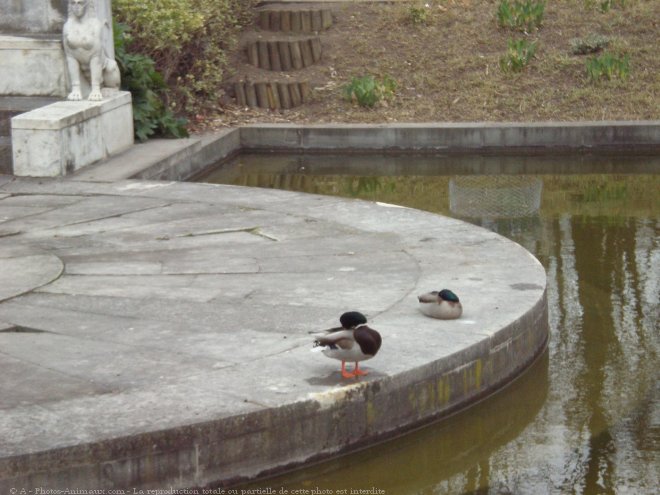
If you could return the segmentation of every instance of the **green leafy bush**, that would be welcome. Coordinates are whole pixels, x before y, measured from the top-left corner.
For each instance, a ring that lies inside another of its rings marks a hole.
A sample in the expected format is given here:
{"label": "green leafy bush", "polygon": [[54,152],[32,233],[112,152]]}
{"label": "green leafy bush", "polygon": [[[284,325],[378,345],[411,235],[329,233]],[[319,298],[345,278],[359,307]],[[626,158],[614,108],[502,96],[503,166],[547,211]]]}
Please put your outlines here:
{"label": "green leafy bush", "polygon": [[511,2],[508,0],[501,0],[498,8],[497,15],[499,26],[521,31],[530,32],[536,28],[538,29],[542,24],[545,6],[545,1],[525,0],[514,0]]}
{"label": "green leafy bush", "polygon": [[509,39],[507,52],[500,60],[500,67],[505,72],[521,72],[534,55],[537,48],[537,42],[530,42],[524,39],[516,40]]}
{"label": "green leafy bush", "polygon": [[601,79],[610,80],[616,78],[623,80],[628,78],[630,69],[629,58],[627,54],[622,56],[609,53],[604,53],[602,55],[588,59],[586,63],[586,69],[589,80],[595,82]]}
{"label": "green leafy bush", "polygon": [[371,108],[375,106],[379,102],[393,98],[397,84],[391,77],[385,76],[382,81],[378,81],[372,75],[368,75],[358,78],[354,77],[351,82],[345,86],[344,91],[345,97],[350,101],[356,102],[361,106]]}
{"label": "green leafy bush", "polygon": [[571,53],[578,55],[593,53],[597,53],[608,47],[611,41],[610,37],[596,34],[590,34],[584,38],[574,38],[570,40]]}
{"label": "green leafy bush", "polygon": [[127,26],[114,22],[113,28],[114,34],[115,56],[121,72],[122,89],[130,91],[132,95],[133,116],[135,137],[140,141],[144,141],[155,135],[167,137],[184,137],[188,135],[186,128],[186,119],[176,117],[166,105],[163,99],[163,93],[166,85],[160,73],[156,71],[154,61],[145,55],[128,53],[125,46],[130,39]]}
{"label": "green leafy bush", "polygon": [[191,40],[192,36],[204,26],[204,16],[195,10],[192,0],[113,0],[113,6],[117,19],[130,25],[141,28],[136,33],[136,43],[147,45],[150,50],[158,50],[164,53],[175,53]]}
{"label": "green leafy bush", "polygon": [[154,60],[156,69],[161,73],[168,87],[166,93],[169,106],[190,115],[217,104],[222,94],[221,85],[229,69],[226,54],[235,44],[240,27],[250,21],[257,0],[140,0],[114,0],[112,4],[114,19],[129,26],[132,34],[131,52],[144,54]]}

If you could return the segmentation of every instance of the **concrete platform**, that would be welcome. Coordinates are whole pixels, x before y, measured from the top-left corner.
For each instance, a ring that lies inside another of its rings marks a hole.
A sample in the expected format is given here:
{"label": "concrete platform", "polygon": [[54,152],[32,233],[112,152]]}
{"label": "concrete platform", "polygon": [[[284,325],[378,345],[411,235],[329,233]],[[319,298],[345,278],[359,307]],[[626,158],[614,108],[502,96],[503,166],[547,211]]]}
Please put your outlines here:
{"label": "concrete platform", "polygon": [[[469,404],[505,384],[545,349],[548,331],[544,268],[524,248],[491,232],[456,220],[390,205],[280,191],[187,183],[147,181],[98,182],[0,177],[0,494],[23,488],[80,489],[184,488],[228,485],[355,449],[446,415]],[[338,363],[312,351],[310,331],[336,325],[341,312],[355,309],[364,312],[385,339],[380,353],[365,365],[372,373],[358,380],[341,380]],[[453,321],[432,320],[418,312],[416,294],[445,287],[456,290],[465,306],[463,318]]]}

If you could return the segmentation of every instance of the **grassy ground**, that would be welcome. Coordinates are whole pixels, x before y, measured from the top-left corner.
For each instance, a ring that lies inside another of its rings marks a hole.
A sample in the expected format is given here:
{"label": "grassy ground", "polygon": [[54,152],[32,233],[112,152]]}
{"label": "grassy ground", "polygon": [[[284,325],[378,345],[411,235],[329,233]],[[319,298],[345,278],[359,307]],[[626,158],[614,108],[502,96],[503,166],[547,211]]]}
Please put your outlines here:
{"label": "grassy ground", "polygon": [[[660,47],[659,40],[660,0],[618,0],[604,12],[599,7],[601,0],[551,0],[547,2],[541,27],[527,34],[499,27],[496,14],[500,0],[428,0],[388,4],[339,4],[334,6],[335,25],[322,35],[323,53],[322,65],[298,73],[316,84],[312,102],[296,109],[276,112],[238,108],[229,103],[216,110],[205,126],[217,127],[252,122],[329,122],[526,121],[637,120],[660,119]],[[630,73],[627,79],[589,81],[585,67],[586,59],[595,55],[575,55],[571,53],[570,39],[587,37],[591,33],[611,38],[607,52],[630,57]],[[368,74],[379,78],[388,75],[397,82],[397,90],[393,99],[372,109],[365,109],[343,98],[343,87],[353,79]],[[500,58],[505,54],[509,37],[538,42],[536,55],[521,73],[504,72],[500,67]],[[245,54],[238,50],[232,56],[238,70],[234,77],[243,77],[246,70]],[[424,9],[425,22],[413,22],[412,8]]]}

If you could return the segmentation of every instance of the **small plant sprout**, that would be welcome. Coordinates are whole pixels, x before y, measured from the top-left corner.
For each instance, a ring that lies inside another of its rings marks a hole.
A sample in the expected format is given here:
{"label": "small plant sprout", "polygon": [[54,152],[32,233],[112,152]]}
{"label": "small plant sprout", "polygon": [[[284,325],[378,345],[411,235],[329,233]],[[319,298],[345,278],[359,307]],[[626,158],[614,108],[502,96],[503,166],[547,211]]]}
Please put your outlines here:
{"label": "small plant sprout", "polygon": [[597,57],[593,57],[587,60],[586,65],[586,69],[588,77],[591,82],[596,82],[602,79],[610,80],[615,79],[624,80],[628,78],[630,69],[629,56],[628,54],[622,56],[609,53],[605,53]]}
{"label": "small plant sprout", "polygon": [[426,4],[415,6],[410,6],[408,10],[408,17],[411,22],[416,25],[428,24],[430,20],[429,14],[430,8],[430,3],[424,3]]}
{"label": "small plant sprout", "polygon": [[626,4],[626,0],[589,0],[586,2],[588,6],[596,4],[598,8],[602,13],[606,13],[616,6],[623,8],[625,8]]}
{"label": "small plant sprout", "polygon": [[386,75],[381,81],[376,80],[373,76],[369,75],[358,78],[354,77],[349,84],[344,87],[344,93],[347,100],[358,103],[360,106],[372,108],[381,102],[392,99],[397,86],[396,82],[390,77]]}
{"label": "small plant sprout", "polygon": [[497,12],[498,24],[503,27],[526,32],[528,33],[535,29],[538,29],[541,25],[543,20],[545,5],[545,0],[538,1],[534,0],[501,0]]}
{"label": "small plant sprout", "polygon": [[500,66],[503,72],[518,72],[522,71],[534,55],[537,48],[537,42],[533,42],[523,39],[517,40],[509,39],[507,52],[500,60]]}

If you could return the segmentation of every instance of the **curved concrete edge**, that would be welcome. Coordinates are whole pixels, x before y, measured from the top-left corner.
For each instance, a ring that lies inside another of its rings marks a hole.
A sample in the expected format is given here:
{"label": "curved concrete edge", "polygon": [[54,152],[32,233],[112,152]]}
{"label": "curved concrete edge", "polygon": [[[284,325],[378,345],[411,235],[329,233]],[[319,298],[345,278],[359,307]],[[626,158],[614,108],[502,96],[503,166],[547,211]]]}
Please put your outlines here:
{"label": "curved concrete edge", "polygon": [[14,250],[4,251],[0,249],[0,302],[20,295],[36,289],[57,279],[64,272],[64,264],[57,256],[47,253],[34,252],[36,253],[16,252]]}
{"label": "curved concrete edge", "polygon": [[476,402],[504,387],[533,363],[546,347],[548,336],[547,300],[545,292],[529,311],[491,337],[448,357],[396,376],[346,386],[302,401],[208,422],[16,457],[0,463],[0,472],[31,473],[20,478],[0,480],[3,490],[18,486],[49,486],[48,479],[66,480],[63,486],[145,488],[206,488],[232,485],[269,476],[356,450],[393,437],[447,416]]}
{"label": "curved concrete edge", "polygon": [[[457,351],[413,368],[387,363],[386,353],[395,354],[402,360],[414,354],[435,355],[436,349],[425,349],[413,344],[402,350],[387,346],[377,368],[386,374],[374,373],[367,380],[315,392],[280,405],[248,410],[229,416],[49,450],[7,457],[0,460],[0,493],[16,486],[51,486],[56,479],[58,486],[101,488],[105,487],[176,488],[228,485],[253,479],[354,450],[460,410],[510,382],[544,350],[548,335],[547,302],[543,267],[520,246],[486,230],[426,212],[365,202],[266,190],[250,197],[244,187],[132,182],[109,184],[85,184],[60,181],[60,193],[68,192],[130,195],[188,201],[195,200],[267,209],[283,214],[304,211],[306,217],[344,224],[365,232],[393,232],[401,241],[403,251],[416,259],[421,271],[413,292],[376,317],[375,327],[381,330],[396,329],[416,310],[410,308],[416,292],[437,278],[437,246],[434,241],[461,236],[467,245],[485,247],[502,255],[508,267],[516,266],[515,281],[510,271],[501,267],[484,282],[479,282],[479,296],[500,303],[510,298],[501,297],[502,286],[518,291],[521,300],[497,317],[493,314],[488,328],[481,328],[477,337],[461,348],[460,342],[450,343]],[[6,190],[16,191],[46,189],[51,186],[34,181],[23,181]],[[435,335],[437,320],[417,319],[420,335]],[[448,280],[465,272],[465,266],[448,267],[442,275]],[[390,335],[389,342],[403,343],[406,334]],[[531,287],[511,286],[522,277]],[[472,260],[471,266],[485,265],[486,259]]]}
{"label": "curved concrete edge", "polygon": [[307,125],[283,124],[253,124],[179,140],[160,139],[134,145],[127,151],[96,165],[83,169],[71,178],[77,180],[110,181],[130,178],[152,180],[187,180],[220,162],[230,158],[243,151],[322,152],[368,152],[373,153],[411,151],[427,153],[530,153],[631,151],[657,154],[660,150],[660,120],[644,121],[502,123],[422,123],[373,125],[369,124],[329,124]]}
{"label": "curved concrete edge", "polygon": [[[266,477],[354,451],[400,435],[451,415],[476,403],[505,386],[522,373],[543,353],[547,345],[549,333],[546,291],[533,308],[493,336],[448,357],[391,378],[357,384],[314,397],[309,401],[297,403],[290,407],[256,413],[250,422],[251,428],[233,439],[235,451],[218,449],[219,459],[237,467],[232,476],[195,487],[202,488],[233,485]],[[284,428],[270,430],[269,425],[287,423]],[[288,462],[282,462],[290,452],[297,452],[296,458],[289,457]]]}

